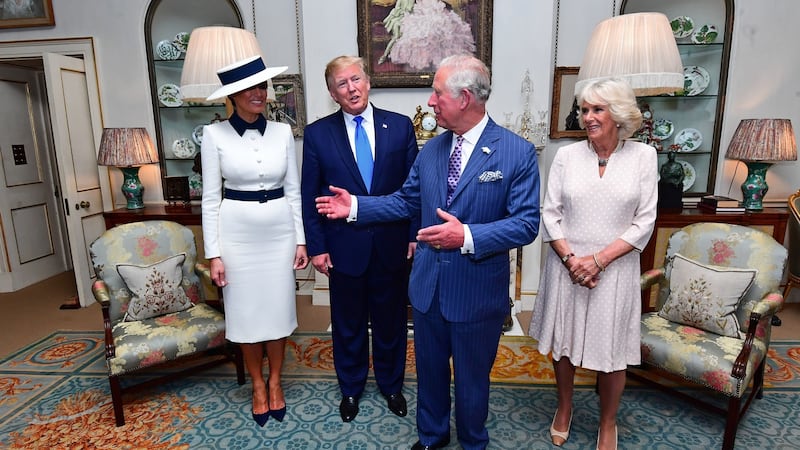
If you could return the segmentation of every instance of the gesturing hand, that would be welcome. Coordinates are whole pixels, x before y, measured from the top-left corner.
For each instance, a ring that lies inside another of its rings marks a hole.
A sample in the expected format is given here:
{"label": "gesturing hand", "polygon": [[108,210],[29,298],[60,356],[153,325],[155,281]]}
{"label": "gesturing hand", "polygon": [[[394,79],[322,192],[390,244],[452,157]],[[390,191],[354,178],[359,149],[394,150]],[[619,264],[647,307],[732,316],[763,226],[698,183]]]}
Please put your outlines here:
{"label": "gesturing hand", "polygon": [[438,249],[444,248],[446,249],[461,248],[464,244],[464,231],[463,224],[454,216],[437,207],[437,216],[445,221],[440,224],[423,228],[418,231],[417,240],[421,242],[425,242]]}
{"label": "gesturing hand", "polygon": [[315,200],[318,213],[319,213],[325,216],[329,219],[339,219],[346,218],[349,216],[351,204],[351,196],[349,192],[343,189],[333,186],[329,186],[329,188],[334,195],[317,197]]}

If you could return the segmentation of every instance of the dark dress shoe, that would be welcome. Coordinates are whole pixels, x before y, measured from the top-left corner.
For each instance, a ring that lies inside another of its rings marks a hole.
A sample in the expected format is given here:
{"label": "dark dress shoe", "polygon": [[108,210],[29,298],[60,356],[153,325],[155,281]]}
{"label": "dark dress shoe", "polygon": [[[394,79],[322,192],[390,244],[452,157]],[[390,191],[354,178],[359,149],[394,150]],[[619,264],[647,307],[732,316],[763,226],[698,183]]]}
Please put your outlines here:
{"label": "dark dress shoe", "polygon": [[343,422],[351,422],[357,415],[359,411],[358,401],[357,397],[351,396],[344,396],[341,401],[340,406],[339,404],[340,415]]}
{"label": "dark dress shoe", "polygon": [[252,415],[253,420],[261,427],[264,427],[268,420],[270,416],[270,411],[267,412],[258,414],[253,412]]}
{"label": "dark dress shoe", "polygon": [[269,415],[275,419],[280,422],[282,422],[285,416],[286,412],[286,406],[284,406],[284,407],[277,410],[271,410],[269,411]]}
{"label": "dark dress shoe", "polygon": [[385,396],[389,410],[396,415],[404,418],[407,414],[407,404],[406,400],[401,392],[389,395],[385,395]]}
{"label": "dark dress shoe", "polygon": [[411,448],[411,450],[433,450],[440,449],[446,447],[450,442],[449,436],[446,439],[431,445],[424,445],[418,440]]}

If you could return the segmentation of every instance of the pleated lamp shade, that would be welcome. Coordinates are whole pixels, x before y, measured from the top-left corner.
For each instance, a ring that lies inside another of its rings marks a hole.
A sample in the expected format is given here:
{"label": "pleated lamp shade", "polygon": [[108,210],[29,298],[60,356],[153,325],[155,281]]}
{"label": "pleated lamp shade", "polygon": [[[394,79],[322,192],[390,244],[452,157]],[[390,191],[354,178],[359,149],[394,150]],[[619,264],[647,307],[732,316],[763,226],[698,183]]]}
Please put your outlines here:
{"label": "pleated lamp shade", "polygon": [[664,14],[648,12],[622,15],[605,20],[596,26],[588,43],[579,72],[575,89],[576,96],[589,82],[598,79],[613,77],[620,78],[628,82],[633,89],[636,96],[651,96],[675,92],[684,88],[683,66],[675,39],[668,19]]}
{"label": "pleated lamp shade", "polygon": [[731,159],[745,161],[764,161],[768,162],[797,160],[797,149],[795,137],[790,119],[743,119],[737,128],[725,155],[726,159]]}
{"label": "pleated lamp shade", "polygon": [[[180,89],[184,101],[205,102],[207,97],[222,86],[216,72],[221,68],[252,56],[263,56],[255,35],[245,29],[222,26],[196,27],[191,33],[181,75]],[[269,97],[274,99],[274,91],[270,91]],[[217,101],[224,104],[224,98]]]}
{"label": "pleated lamp shade", "polygon": [[145,128],[104,128],[102,134],[98,157],[98,164],[103,166],[126,167],[136,167],[147,164],[155,163],[159,161],[157,150]]}

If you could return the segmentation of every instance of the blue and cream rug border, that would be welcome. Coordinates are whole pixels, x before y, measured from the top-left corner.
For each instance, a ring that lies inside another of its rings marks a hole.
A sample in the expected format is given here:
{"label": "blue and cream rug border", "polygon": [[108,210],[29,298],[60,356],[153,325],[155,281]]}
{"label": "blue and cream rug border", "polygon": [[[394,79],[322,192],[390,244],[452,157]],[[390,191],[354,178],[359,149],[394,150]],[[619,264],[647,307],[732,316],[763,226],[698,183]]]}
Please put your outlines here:
{"label": "blue and cream rug border", "polygon": [[[352,423],[341,423],[338,412],[339,393],[331,363],[329,335],[300,333],[293,336],[287,350],[284,387],[288,406],[287,418],[281,423],[271,420],[263,430],[249,419],[250,385],[237,386],[232,366],[209,370],[129,399],[125,404],[126,426],[115,428],[105,368],[102,333],[59,331],[0,360],[0,448],[31,448],[264,449],[408,449],[417,439],[414,417],[416,402],[414,372],[408,374],[405,392],[409,402],[409,416],[402,418],[391,415],[372,381],[361,399],[359,416]],[[524,338],[504,338],[494,370],[488,424],[492,449],[550,449],[548,430],[556,402],[548,361],[536,355],[534,341]],[[720,448],[724,419],[647,388],[632,385],[625,391],[619,415],[619,448],[675,449]],[[800,438],[800,392],[798,388],[800,341],[773,342],[765,397],[755,402],[741,424],[737,439],[737,448],[796,448]],[[563,449],[594,448],[596,438],[598,401],[588,376],[578,379],[572,432]],[[453,422],[451,448],[458,448]]]}

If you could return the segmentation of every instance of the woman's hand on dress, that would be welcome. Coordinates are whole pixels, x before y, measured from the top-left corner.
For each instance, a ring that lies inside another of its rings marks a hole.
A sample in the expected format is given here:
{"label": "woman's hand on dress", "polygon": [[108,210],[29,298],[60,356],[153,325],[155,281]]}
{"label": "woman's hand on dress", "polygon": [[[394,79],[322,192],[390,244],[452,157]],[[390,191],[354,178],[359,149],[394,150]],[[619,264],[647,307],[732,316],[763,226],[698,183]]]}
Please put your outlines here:
{"label": "woman's hand on dress", "polygon": [[211,277],[212,281],[219,287],[223,287],[227,285],[225,274],[225,270],[224,265],[220,257],[216,257],[209,260]]}
{"label": "woman's hand on dress", "polygon": [[305,245],[296,245],[296,251],[294,263],[293,269],[297,270],[306,268],[309,262]]}

